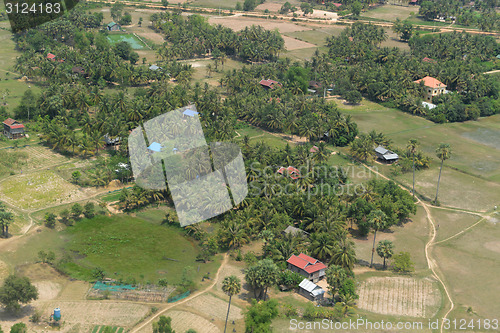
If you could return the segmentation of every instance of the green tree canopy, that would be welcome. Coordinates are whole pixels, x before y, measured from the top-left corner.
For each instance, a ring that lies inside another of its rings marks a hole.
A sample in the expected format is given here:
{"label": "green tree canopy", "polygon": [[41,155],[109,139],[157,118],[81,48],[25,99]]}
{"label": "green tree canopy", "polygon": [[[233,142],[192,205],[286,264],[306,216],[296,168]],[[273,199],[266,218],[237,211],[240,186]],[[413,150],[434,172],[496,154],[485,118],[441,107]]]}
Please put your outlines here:
{"label": "green tree canopy", "polygon": [[4,305],[8,310],[19,310],[22,304],[26,304],[33,300],[36,300],[38,297],[38,292],[35,286],[32,285],[28,277],[20,277],[16,275],[9,275],[5,280],[3,284],[0,288],[0,303]]}

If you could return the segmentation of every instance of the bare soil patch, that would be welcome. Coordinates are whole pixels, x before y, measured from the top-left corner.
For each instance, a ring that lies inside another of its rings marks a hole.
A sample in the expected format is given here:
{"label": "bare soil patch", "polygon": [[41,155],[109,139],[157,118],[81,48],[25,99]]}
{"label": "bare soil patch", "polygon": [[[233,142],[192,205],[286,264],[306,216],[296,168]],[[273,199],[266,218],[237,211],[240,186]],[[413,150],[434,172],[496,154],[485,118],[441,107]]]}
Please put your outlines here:
{"label": "bare soil patch", "polygon": [[137,323],[149,311],[149,307],[144,305],[121,302],[87,301],[50,301],[47,305],[43,315],[48,317],[52,312],[55,307],[60,307],[65,322],[69,324],[96,325],[107,325],[118,326],[128,328]]}
{"label": "bare soil patch", "polygon": [[359,297],[358,306],[363,309],[376,313],[388,315],[395,315],[430,318],[436,313],[440,298],[440,294],[435,283],[429,279],[418,279],[406,277],[372,277],[362,283],[359,289]]}
{"label": "bare soil patch", "polygon": [[40,281],[36,282],[33,282],[33,285],[38,289],[39,297],[37,301],[42,301],[51,300],[56,298],[60,292],[62,288],[61,284],[55,282],[49,281]]}
{"label": "bare soil patch", "polygon": [[286,36],[283,35],[282,38],[284,39],[285,45],[286,50],[291,50],[307,48],[316,47],[316,45],[306,42],[293,38]]}
{"label": "bare soil patch", "polygon": [[206,319],[199,316],[186,311],[169,311],[166,315],[172,317],[172,326],[176,332],[184,332],[191,328],[195,330],[200,333],[217,333],[222,332],[215,325]]}
{"label": "bare soil patch", "polygon": [[282,4],[278,3],[272,3],[264,2],[256,7],[256,10],[260,10],[265,11],[266,9],[270,11],[271,12],[279,12],[282,6]]}
{"label": "bare soil patch", "polygon": [[[307,14],[305,17],[300,9],[296,12],[300,17],[311,18],[322,19],[333,20],[337,20],[338,16],[338,14],[334,12],[332,12],[321,10],[316,10],[315,8],[312,14]],[[288,16],[292,16],[294,14],[289,13]]]}
{"label": "bare soil patch", "polygon": [[[227,312],[228,301],[227,302],[209,294],[203,294],[193,299],[186,303],[187,306],[191,307],[196,310],[205,314],[209,317],[221,320],[225,320]],[[242,312],[240,308],[232,304],[230,309],[229,318],[235,320],[243,318]]]}
{"label": "bare soil patch", "polygon": [[52,281],[65,279],[63,275],[62,275],[49,265],[42,263],[34,263],[30,264],[21,265],[16,267],[16,273],[22,276],[28,277],[31,281]]}
{"label": "bare soil patch", "polygon": [[152,41],[153,42],[159,44],[163,44],[165,41],[164,37],[160,34],[155,32],[137,32],[137,36],[138,35]]}
{"label": "bare soil patch", "polygon": [[222,291],[222,282],[225,277],[232,275],[234,275],[239,278],[241,282],[244,282],[244,275],[243,270],[239,267],[228,264],[221,269],[217,283],[214,289],[218,291]]}

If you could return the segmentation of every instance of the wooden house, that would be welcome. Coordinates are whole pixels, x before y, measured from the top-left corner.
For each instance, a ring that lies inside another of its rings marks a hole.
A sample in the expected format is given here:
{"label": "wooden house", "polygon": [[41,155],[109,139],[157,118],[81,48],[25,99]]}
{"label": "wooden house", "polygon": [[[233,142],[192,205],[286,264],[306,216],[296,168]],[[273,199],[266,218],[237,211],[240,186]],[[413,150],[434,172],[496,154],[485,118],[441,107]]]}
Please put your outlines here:
{"label": "wooden house", "polygon": [[10,139],[16,139],[21,138],[25,136],[25,130],[24,125],[13,119],[9,118],[3,122],[3,126],[4,128],[3,132],[6,137]]}

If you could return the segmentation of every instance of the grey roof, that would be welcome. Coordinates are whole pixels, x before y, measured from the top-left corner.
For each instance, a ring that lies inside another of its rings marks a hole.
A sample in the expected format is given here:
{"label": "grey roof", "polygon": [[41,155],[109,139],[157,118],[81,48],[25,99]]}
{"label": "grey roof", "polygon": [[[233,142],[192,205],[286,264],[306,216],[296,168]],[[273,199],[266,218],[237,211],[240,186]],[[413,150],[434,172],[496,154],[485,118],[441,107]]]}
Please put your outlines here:
{"label": "grey roof", "polygon": [[397,159],[399,158],[397,154],[395,153],[391,153],[393,154],[386,154],[383,156],[385,160],[390,160]]}
{"label": "grey roof", "polygon": [[381,146],[377,146],[379,147],[375,148],[375,152],[376,152],[383,155],[387,153],[388,151],[388,150]]}
{"label": "grey roof", "polygon": [[299,287],[305,290],[315,296],[325,293],[325,291],[320,287],[314,283],[307,279],[304,279],[299,285]]}
{"label": "grey roof", "polygon": [[379,157],[385,160],[394,160],[399,158],[399,156],[395,153],[381,146],[377,146],[379,147],[375,148],[375,152],[380,155]]}
{"label": "grey roof", "polygon": [[156,65],[152,65],[148,68],[151,70],[156,70],[160,69],[160,67]]}
{"label": "grey roof", "polygon": [[284,231],[284,233],[289,234],[291,234],[290,233],[294,235],[297,234],[305,234],[305,235],[309,234],[309,233],[303,230],[292,226],[288,226]]}

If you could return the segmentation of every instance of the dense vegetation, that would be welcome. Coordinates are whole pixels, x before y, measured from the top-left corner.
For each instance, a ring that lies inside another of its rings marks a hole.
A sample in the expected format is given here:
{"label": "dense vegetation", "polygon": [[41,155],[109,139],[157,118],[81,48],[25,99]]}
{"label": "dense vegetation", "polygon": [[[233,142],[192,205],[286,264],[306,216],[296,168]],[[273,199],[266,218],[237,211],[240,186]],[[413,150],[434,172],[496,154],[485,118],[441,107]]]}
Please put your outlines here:
{"label": "dense vegetation", "polygon": [[423,17],[426,20],[443,19],[447,21],[454,21],[458,24],[465,26],[470,26],[477,27],[485,31],[494,31],[500,29],[500,15],[494,10],[498,5],[498,0],[493,0],[479,1],[471,2],[467,0],[436,0],[432,1],[424,1],[420,4],[419,15]]}
{"label": "dense vegetation", "polygon": [[187,18],[178,14],[166,12],[151,15],[152,24],[155,30],[164,33],[167,41],[157,52],[162,59],[173,59],[177,58],[186,59],[209,55],[220,57],[224,55],[237,57],[243,60],[257,61],[270,60],[275,60],[279,57],[279,53],[284,49],[284,41],[278,32],[266,30],[259,26],[248,27],[237,33],[232,30],[221,25],[214,26],[209,24],[207,19],[199,15],[192,15]]}
{"label": "dense vegetation", "polygon": [[[492,37],[455,32],[448,34],[429,35],[422,37],[413,37],[409,42],[411,53],[407,53],[395,48],[379,48],[378,45],[387,37],[382,29],[373,26],[357,23],[342,32],[340,36],[329,38],[327,44],[329,50],[328,55],[316,55],[308,65],[314,73],[318,73],[320,80],[326,85],[333,85],[335,92],[345,96],[351,91],[356,90],[375,101],[384,103],[388,106],[398,107],[404,111],[425,117],[435,122],[456,121],[463,121],[499,113],[500,109],[498,80],[494,77],[481,74],[486,70],[493,69],[485,65],[486,61],[493,59],[500,51],[498,44]],[[434,98],[433,102],[439,105],[430,111],[422,106],[423,88],[412,81],[431,75],[446,84],[451,93]],[[433,57],[432,61],[424,62],[424,57]]]}

